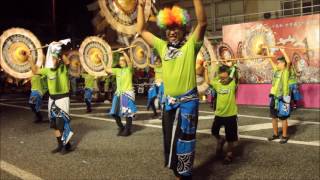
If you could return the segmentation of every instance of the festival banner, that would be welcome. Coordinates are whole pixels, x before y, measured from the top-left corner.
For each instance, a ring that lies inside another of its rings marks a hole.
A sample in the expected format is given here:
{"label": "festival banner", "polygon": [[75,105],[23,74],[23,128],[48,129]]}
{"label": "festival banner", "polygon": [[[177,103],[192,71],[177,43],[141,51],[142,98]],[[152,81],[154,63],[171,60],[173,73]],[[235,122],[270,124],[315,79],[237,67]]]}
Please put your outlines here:
{"label": "festival banner", "polygon": [[[283,46],[291,48],[289,49],[285,49],[290,59],[297,74],[298,82],[301,83],[320,83],[320,76],[319,78],[320,68],[319,45],[320,17],[319,13],[313,15],[303,16],[268,20],[223,26],[223,40],[231,49],[230,55],[232,54],[236,57],[257,57],[261,52],[261,45],[264,44],[271,47],[270,49],[276,57],[282,54],[273,46]],[[238,65],[240,72],[240,83],[248,84],[271,83],[272,75],[272,68],[268,59],[252,59],[250,60],[246,60],[238,61]]]}

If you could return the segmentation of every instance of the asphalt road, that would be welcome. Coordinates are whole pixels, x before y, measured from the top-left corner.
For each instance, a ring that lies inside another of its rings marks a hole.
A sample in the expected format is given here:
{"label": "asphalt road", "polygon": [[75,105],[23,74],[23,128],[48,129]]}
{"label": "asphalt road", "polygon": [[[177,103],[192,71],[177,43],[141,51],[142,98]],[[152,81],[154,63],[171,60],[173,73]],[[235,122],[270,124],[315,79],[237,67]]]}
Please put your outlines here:
{"label": "asphalt road", "polygon": [[[72,140],[75,150],[65,155],[49,153],[56,145],[56,141],[48,125],[48,118],[45,122],[38,124],[32,123],[33,115],[27,104],[27,97],[19,95],[1,95],[0,100],[0,108],[1,158],[0,179],[106,179],[161,179],[166,180],[175,179],[171,171],[165,168],[163,162],[162,134],[161,123],[160,119],[152,119],[152,113],[147,111],[145,105],[145,99],[137,99],[139,112],[134,122],[133,133],[130,137],[117,137],[117,128],[112,118],[106,115],[106,111],[111,107],[109,104],[99,103],[94,104],[93,113],[85,114],[85,104],[79,101],[72,100],[71,105],[72,127],[75,133]],[[269,142],[265,139],[272,134],[271,121],[268,117],[268,109],[265,107],[239,106],[239,118],[238,123],[240,134],[240,140],[235,149],[235,158],[233,163],[229,165],[223,165],[221,161],[215,159],[215,150],[216,144],[214,138],[209,134],[214,114],[208,104],[201,104],[197,137],[196,156],[194,168],[194,178],[199,180],[214,179],[224,180],[233,179],[320,179],[320,148],[320,124],[319,109],[299,109],[294,112],[289,123],[290,141],[286,144],[282,145],[277,142]],[[43,105],[43,116],[47,117],[46,101]]]}

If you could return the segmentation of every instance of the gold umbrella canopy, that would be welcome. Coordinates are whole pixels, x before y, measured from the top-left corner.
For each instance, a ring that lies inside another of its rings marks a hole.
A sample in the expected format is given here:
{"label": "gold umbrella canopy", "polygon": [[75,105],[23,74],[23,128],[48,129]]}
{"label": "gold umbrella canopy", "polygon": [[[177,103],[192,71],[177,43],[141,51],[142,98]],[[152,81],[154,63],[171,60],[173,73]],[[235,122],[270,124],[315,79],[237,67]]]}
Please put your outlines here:
{"label": "gold umbrella canopy", "polygon": [[261,24],[258,24],[258,25],[249,30],[248,29],[246,40],[244,44],[244,56],[247,57],[256,57],[257,55],[261,55],[262,51],[262,45],[271,46],[275,46],[275,39],[272,29]]}
{"label": "gold umbrella canopy", "polygon": [[81,67],[79,51],[75,50],[73,50],[67,53],[67,58],[70,60],[69,73],[72,77],[80,77],[81,71]]}
{"label": "gold umbrella canopy", "polygon": [[139,68],[144,68],[148,66],[151,53],[151,50],[149,46],[142,38],[138,37],[131,43],[131,47],[129,51],[130,52],[130,56],[135,66]]}
{"label": "gold umbrella canopy", "polygon": [[203,45],[201,48],[197,56],[196,61],[196,66],[197,84],[198,92],[201,94],[205,92],[208,88],[209,87],[205,81],[204,76],[204,69],[203,64],[205,61],[208,65],[209,71],[209,78],[212,79],[213,75],[213,70],[215,70],[216,63],[212,63],[215,59],[215,54],[213,48],[213,47],[207,37],[206,38],[205,36]]}
{"label": "gold umbrella canopy", "polygon": [[[100,13],[112,28],[118,32],[129,35],[134,35],[136,32],[137,13],[138,7],[138,0],[98,0],[98,4],[100,8]],[[152,4],[151,0],[146,0],[145,11],[144,9],[145,15],[145,19],[147,20],[151,14],[151,8]]]}
{"label": "gold umbrella canopy", "polygon": [[[40,67],[43,63],[44,59],[44,55],[41,47],[41,43],[33,33],[28,30],[21,28],[12,28],[3,32],[0,38],[0,60],[1,66],[4,70],[7,73],[13,77],[19,79],[24,79],[32,77],[31,67],[29,61],[30,60],[35,61],[36,65]],[[30,54],[30,57],[27,55]]]}
{"label": "gold umbrella canopy", "polygon": [[112,58],[112,52],[111,48],[107,42],[101,38],[99,37],[94,36],[90,36],[85,39],[82,43],[79,50],[80,61],[83,69],[90,74],[96,76],[105,76],[106,72],[105,74],[104,66],[111,67],[113,59]]}

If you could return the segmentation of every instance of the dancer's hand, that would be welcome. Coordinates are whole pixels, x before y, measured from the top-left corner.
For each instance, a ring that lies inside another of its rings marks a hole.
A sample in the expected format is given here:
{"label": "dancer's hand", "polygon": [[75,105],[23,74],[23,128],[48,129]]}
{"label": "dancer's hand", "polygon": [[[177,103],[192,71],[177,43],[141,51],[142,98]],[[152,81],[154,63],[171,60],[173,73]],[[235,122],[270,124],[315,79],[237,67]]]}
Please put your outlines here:
{"label": "dancer's hand", "polygon": [[284,57],[287,64],[286,68],[287,67],[288,69],[291,65],[291,61],[286,52],[284,47],[279,47],[280,50]]}
{"label": "dancer's hand", "polygon": [[35,62],[31,54],[31,51],[22,51],[21,54],[27,57],[27,61],[32,65],[36,63]]}
{"label": "dancer's hand", "polygon": [[206,61],[203,62],[203,67],[206,69],[208,69],[209,63]]}

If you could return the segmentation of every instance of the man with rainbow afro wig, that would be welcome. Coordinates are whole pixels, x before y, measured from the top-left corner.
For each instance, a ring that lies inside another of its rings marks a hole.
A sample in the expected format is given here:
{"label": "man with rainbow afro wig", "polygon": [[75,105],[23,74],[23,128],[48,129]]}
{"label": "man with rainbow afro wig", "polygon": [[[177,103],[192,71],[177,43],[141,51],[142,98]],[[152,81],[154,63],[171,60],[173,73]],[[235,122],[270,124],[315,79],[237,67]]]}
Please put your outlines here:
{"label": "man with rainbow afro wig", "polygon": [[195,152],[196,133],[198,120],[198,112],[199,100],[197,91],[196,74],[195,68],[196,64],[196,57],[202,45],[207,24],[206,16],[204,10],[201,0],[193,0],[194,7],[197,20],[197,24],[190,36],[186,39],[186,32],[190,18],[187,11],[177,6],[170,8],[165,8],[159,12],[157,19],[157,23],[160,28],[165,30],[166,40],[162,40],[154,35],[145,28],[144,10],[145,0],[139,0],[137,27],[137,31],[144,40],[158,52],[162,62],[162,75],[164,86],[165,105],[163,111],[163,120],[162,122],[164,145],[165,165],[173,171],[177,179],[191,179]]}

